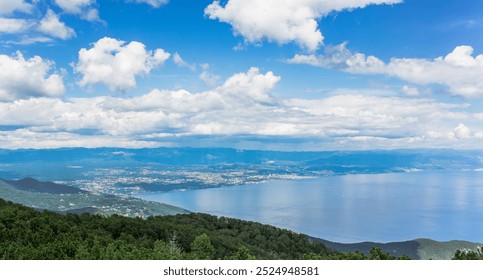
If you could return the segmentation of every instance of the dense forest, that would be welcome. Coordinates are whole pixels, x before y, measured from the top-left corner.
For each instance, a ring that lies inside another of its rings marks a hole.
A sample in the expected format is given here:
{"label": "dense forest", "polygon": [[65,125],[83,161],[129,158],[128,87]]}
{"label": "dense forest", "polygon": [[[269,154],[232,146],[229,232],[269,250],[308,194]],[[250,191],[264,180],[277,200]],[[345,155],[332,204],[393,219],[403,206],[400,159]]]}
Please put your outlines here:
{"label": "dense forest", "polygon": [[43,260],[54,259],[66,260],[71,259],[152,259],[316,259],[397,259],[378,249],[373,249],[368,256],[360,252],[348,253],[337,253],[301,234],[258,223],[197,213],[171,216],[156,216],[145,219],[139,218],[130,218],[116,215],[106,216],[87,214],[61,214],[48,211],[40,211],[0,199],[0,259],[39,259]]}

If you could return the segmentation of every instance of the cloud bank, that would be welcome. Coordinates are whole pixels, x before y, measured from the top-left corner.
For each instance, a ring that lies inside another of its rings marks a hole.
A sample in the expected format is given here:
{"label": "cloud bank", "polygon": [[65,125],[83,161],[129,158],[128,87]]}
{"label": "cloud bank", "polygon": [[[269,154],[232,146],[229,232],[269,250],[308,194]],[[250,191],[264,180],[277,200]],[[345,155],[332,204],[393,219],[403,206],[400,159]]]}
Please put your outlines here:
{"label": "cloud bank", "polygon": [[8,148],[31,147],[37,148],[75,146],[91,147],[100,146],[133,147],[148,147],[200,143],[213,146],[228,138],[233,147],[242,142],[245,148],[247,142],[271,145],[287,142],[285,148],[328,149],[355,149],[435,147],[477,147],[483,138],[483,112],[471,113],[466,111],[471,105],[442,103],[429,99],[386,96],[369,96],[341,90],[330,95],[316,99],[280,99],[271,95],[281,78],[269,71],[262,74],[258,68],[252,68],[245,72],[237,73],[226,79],[222,85],[203,92],[190,92],[186,90],[155,90],[140,96],[126,98],[106,96],[83,98],[58,99],[41,97],[0,102],[0,145]]}
{"label": "cloud bank", "polygon": [[328,47],[323,55],[302,55],[298,54],[286,61],[289,63],[298,64],[307,64],[315,66],[334,69],[356,74],[380,74],[398,78],[405,81],[420,85],[426,85],[437,84],[446,86],[451,93],[467,97],[483,96],[483,59],[483,54],[473,56],[473,47],[463,45],[457,47],[451,52],[445,56],[441,56],[432,60],[428,59],[412,58],[393,58],[387,63],[376,57],[359,53],[354,53],[347,49],[345,43],[334,47]]}

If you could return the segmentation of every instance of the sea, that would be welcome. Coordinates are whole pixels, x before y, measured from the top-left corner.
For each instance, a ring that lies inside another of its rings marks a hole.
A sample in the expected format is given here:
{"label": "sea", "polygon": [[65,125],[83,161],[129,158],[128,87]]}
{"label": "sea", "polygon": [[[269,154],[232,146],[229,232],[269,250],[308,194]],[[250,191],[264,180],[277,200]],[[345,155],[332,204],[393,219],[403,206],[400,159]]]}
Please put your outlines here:
{"label": "sea", "polygon": [[483,172],[476,170],[450,171],[445,170],[396,173],[344,175],[297,180],[284,180],[245,185],[193,190],[183,190],[137,195],[139,198],[176,205],[192,211],[253,221],[271,225],[335,242],[352,243],[368,241],[377,242],[390,242],[412,240],[418,238],[428,238],[439,241],[462,240],[477,242],[483,242]]}

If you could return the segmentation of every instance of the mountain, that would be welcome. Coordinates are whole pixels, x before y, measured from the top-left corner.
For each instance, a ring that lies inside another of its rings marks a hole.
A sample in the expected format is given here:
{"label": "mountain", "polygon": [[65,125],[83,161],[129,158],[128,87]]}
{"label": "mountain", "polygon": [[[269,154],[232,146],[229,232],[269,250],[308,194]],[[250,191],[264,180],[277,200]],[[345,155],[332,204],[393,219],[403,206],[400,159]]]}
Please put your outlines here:
{"label": "mountain", "polygon": [[10,180],[0,180],[0,198],[16,203],[22,204],[37,209],[42,209],[65,213],[94,213],[108,215],[116,214],[133,217],[146,217],[156,215],[169,215],[185,213],[190,213],[187,210],[167,204],[147,201],[130,197],[101,194],[92,193],[64,185],[47,182],[41,182],[31,178],[12,181]]}
{"label": "mountain", "polygon": [[332,242],[327,240],[317,238],[313,238],[314,240],[323,244],[329,248],[339,252],[351,252],[358,251],[368,255],[372,247],[373,248],[379,248],[383,251],[395,256],[405,255],[416,260],[449,260],[453,258],[457,250],[466,249],[475,249],[482,244],[464,241],[454,241],[440,242],[429,239],[417,239],[409,241],[384,243],[369,242],[353,243],[348,244]]}
{"label": "mountain", "polygon": [[3,180],[4,182],[13,186],[20,190],[30,191],[43,193],[60,194],[67,194],[84,193],[88,193],[80,189],[63,184],[58,184],[51,182],[42,182],[32,178],[25,178],[18,180]]}

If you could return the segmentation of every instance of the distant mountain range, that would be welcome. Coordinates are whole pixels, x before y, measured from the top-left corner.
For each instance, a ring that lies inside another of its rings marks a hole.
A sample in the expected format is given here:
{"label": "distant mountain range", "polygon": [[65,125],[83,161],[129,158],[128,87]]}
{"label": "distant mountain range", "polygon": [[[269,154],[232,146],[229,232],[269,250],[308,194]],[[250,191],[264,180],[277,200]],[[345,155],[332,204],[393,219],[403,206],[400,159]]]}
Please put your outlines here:
{"label": "distant mountain range", "polygon": [[382,150],[348,151],[288,152],[282,151],[252,150],[241,150],[225,148],[155,148],[133,149],[111,148],[63,148],[59,149],[28,149],[10,150],[0,149],[0,163],[13,164],[41,161],[47,164],[56,162],[75,167],[80,163],[93,165],[100,167],[117,163],[129,163],[140,162],[145,163],[181,166],[233,164],[251,164],[288,165],[298,164],[308,166],[330,167],[331,166],[387,169],[392,168],[470,168],[476,166],[482,167],[483,151],[442,149]]}
{"label": "distant mountain range", "polygon": [[483,170],[483,151],[451,150],[401,150],[292,152],[245,150],[222,148],[163,148],[141,149],[99,148],[92,149],[82,148],[65,148],[49,150],[0,150],[0,177],[9,180],[14,180],[29,177],[47,181],[53,181],[84,190],[115,194],[125,194],[130,195],[140,193],[239,185],[274,180],[280,180],[348,174],[366,174],[396,172],[413,172],[425,170]]}
{"label": "distant mountain range", "polygon": [[371,242],[351,243],[346,244],[333,242],[327,240],[316,238],[312,238],[312,239],[322,243],[329,248],[339,252],[353,252],[358,251],[368,255],[372,247],[373,248],[379,248],[383,251],[395,256],[405,255],[415,260],[449,260],[453,258],[457,250],[468,249],[475,249],[482,244],[478,243],[463,241],[453,241],[441,242],[422,238],[408,241],[384,243]]}

